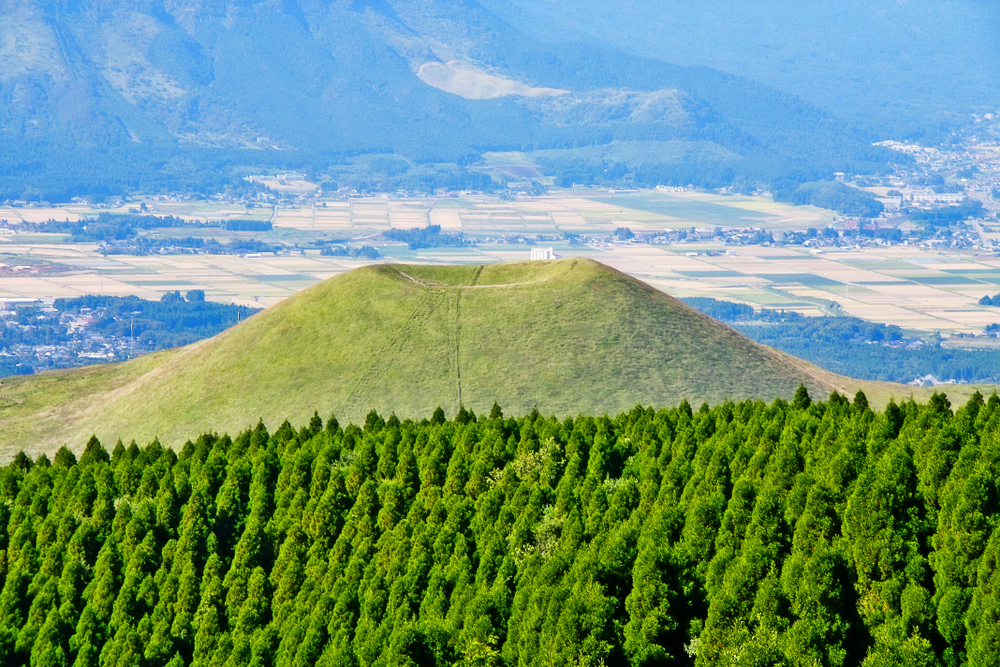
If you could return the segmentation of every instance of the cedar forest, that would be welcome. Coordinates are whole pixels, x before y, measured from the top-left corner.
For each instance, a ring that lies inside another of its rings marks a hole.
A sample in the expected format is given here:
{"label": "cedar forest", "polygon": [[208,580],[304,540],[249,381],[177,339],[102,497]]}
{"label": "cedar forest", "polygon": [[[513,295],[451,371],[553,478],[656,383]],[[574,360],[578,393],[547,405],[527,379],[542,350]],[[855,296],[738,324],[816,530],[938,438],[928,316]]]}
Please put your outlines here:
{"label": "cedar forest", "polygon": [[22,453],[0,471],[0,662],[5,665],[205,666],[731,664],[770,665],[993,665],[1000,654],[1000,475],[1000,398],[976,395],[955,413],[942,393],[923,405],[907,400],[875,413],[862,394],[813,402],[802,387],[792,401],[724,403],[714,407],[637,408],[614,417],[504,417],[498,407],[479,417],[463,408],[449,421],[440,409],[420,423],[370,413],[362,428],[316,417],[298,431],[286,422],[270,434],[263,424],[232,437],[206,434],[175,452],[158,444],[105,447],[92,438],[78,459],[68,448],[32,459]]}

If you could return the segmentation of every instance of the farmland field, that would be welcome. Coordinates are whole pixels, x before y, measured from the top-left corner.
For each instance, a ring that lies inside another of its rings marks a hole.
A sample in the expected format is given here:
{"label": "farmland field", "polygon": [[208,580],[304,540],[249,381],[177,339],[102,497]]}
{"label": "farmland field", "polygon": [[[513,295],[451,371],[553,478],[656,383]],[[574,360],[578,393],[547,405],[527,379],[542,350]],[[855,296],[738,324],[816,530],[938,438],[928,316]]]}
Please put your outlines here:
{"label": "farmland field", "polygon": [[[275,230],[252,236],[290,248],[287,254],[262,253],[258,258],[229,255],[100,256],[94,244],[72,244],[60,235],[12,234],[0,238],[0,298],[47,298],[94,294],[133,294],[152,299],[170,290],[204,289],[209,299],[256,306],[273,304],[314,283],[369,262],[346,257],[322,256],[314,241],[336,241],[375,245],[385,261],[430,262],[490,262],[527,259],[531,237],[563,256],[588,256],[642,279],[673,296],[705,296],[813,314],[840,312],[911,329],[975,332],[1000,319],[1000,309],[977,304],[982,295],[1000,293],[1000,258],[900,245],[878,248],[831,248],[817,255],[802,247],[733,246],[715,242],[685,242],[672,244],[599,242],[624,225],[637,233],[722,225],[780,230],[824,227],[834,219],[830,211],[778,204],[765,197],[733,197],[689,192],[615,193],[571,190],[562,194],[505,201],[487,196],[405,198],[373,197],[326,201],[276,209],[207,202],[146,200],[151,212],[197,220],[244,218],[272,219]],[[461,233],[472,245],[416,249],[380,240],[381,230],[440,225],[443,232]],[[81,205],[55,208],[3,208],[0,214],[16,232],[21,221],[76,218],[99,212]],[[218,229],[190,230],[163,230],[162,236],[195,234],[225,239],[235,235]],[[569,243],[565,234],[577,234],[585,242]]]}

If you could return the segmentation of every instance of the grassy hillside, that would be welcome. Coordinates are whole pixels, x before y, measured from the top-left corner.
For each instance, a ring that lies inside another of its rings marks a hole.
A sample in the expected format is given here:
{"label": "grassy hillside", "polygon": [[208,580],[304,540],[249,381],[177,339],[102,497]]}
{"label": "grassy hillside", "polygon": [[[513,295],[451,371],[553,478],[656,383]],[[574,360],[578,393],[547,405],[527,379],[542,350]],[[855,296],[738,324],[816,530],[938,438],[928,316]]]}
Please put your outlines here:
{"label": "grassy hillside", "polygon": [[546,413],[615,412],[637,404],[671,404],[683,399],[717,402],[725,398],[790,396],[801,381],[819,396],[844,385],[837,377],[758,344],[639,281],[592,261],[576,260],[480,266],[371,266],[325,281],[215,337],[192,346],[122,364],[11,380],[2,389],[6,399],[0,418],[8,446],[38,447],[78,442],[95,432],[103,441],[158,438],[173,445],[206,429],[235,431],[259,420],[306,419],[315,411],[357,421],[373,408],[402,417],[424,416],[440,405],[453,415],[460,403],[480,412],[495,402],[517,414],[537,406]]}
{"label": "grassy hillside", "polygon": [[208,430],[232,433],[262,420],[273,425],[287,418],[304,423],[315,411],[360,423],[370,409],[404,418],[426,416],[439,405],[453,415],[461,403],[479,413],[497,403],[511,413],[525,413],[537,406],[544,414],[613,413],[638,405],[668,405],[687,397],[694,404],[750,397],[790,397],[801,382],[816,396],[864,389],[875,406],[911,394],[907,386],[851,381],[761,345],[639,281],[591,260],[571,259],[561,261],[471,266],[377,265],[359,269],[321,283],[211,339],[190,346],[120,364],[10,379],[1,388],[0,425],[8,455],[19,448],[48,451],[61,444],[80,445],[93,433],[106,442],[158,439],[173,446]]}

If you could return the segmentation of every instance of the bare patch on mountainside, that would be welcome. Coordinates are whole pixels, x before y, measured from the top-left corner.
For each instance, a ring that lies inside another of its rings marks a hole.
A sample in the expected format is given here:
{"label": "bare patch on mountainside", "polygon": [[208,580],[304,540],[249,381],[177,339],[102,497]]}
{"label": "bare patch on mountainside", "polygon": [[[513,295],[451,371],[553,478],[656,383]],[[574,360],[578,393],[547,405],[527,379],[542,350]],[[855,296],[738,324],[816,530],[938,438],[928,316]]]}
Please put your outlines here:
{"label": "bare patch on mountainside", "polygon": [[536,110],[546,124],[561,126],[597,126],[623,122],[666,125],[677,127],[697,124],[703,121],[704,111],[688,96],[677,90],[666,89],[651,91],[640,91],[620,89],[606,89],[579,91],[531,86],[522,82],[492,73],[472,64],[457,60],[450,60],[446,62],[431,61],[421,64],[416,71],[417,77],[430,86],[466,99],[475,100],[517,97],[525,104]]}
{"label": "bare patch on mountainside", "polygon": [[467,99],[493,99],[506,96],[537,97],[548,97],[568,94],[570,91],[551,88],[540,88],[532,87],[520,82],[491,74],[473,65],[456,60],[445,62],[427,62],[421,65],[417,71],[417,76],[428,85]]}

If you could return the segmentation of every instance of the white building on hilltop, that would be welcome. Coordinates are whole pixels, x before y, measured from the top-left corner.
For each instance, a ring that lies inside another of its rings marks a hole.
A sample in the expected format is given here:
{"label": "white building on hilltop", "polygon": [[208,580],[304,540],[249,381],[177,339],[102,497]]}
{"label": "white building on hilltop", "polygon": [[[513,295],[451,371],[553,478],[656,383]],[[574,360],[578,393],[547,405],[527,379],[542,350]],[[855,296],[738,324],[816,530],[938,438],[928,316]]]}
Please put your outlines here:
{"label": "white building on hilltop", "polygon": [[531,249],[531,261],[544,260],[554,260],[556,257],[552,247],[546,248],[536,248]]}

